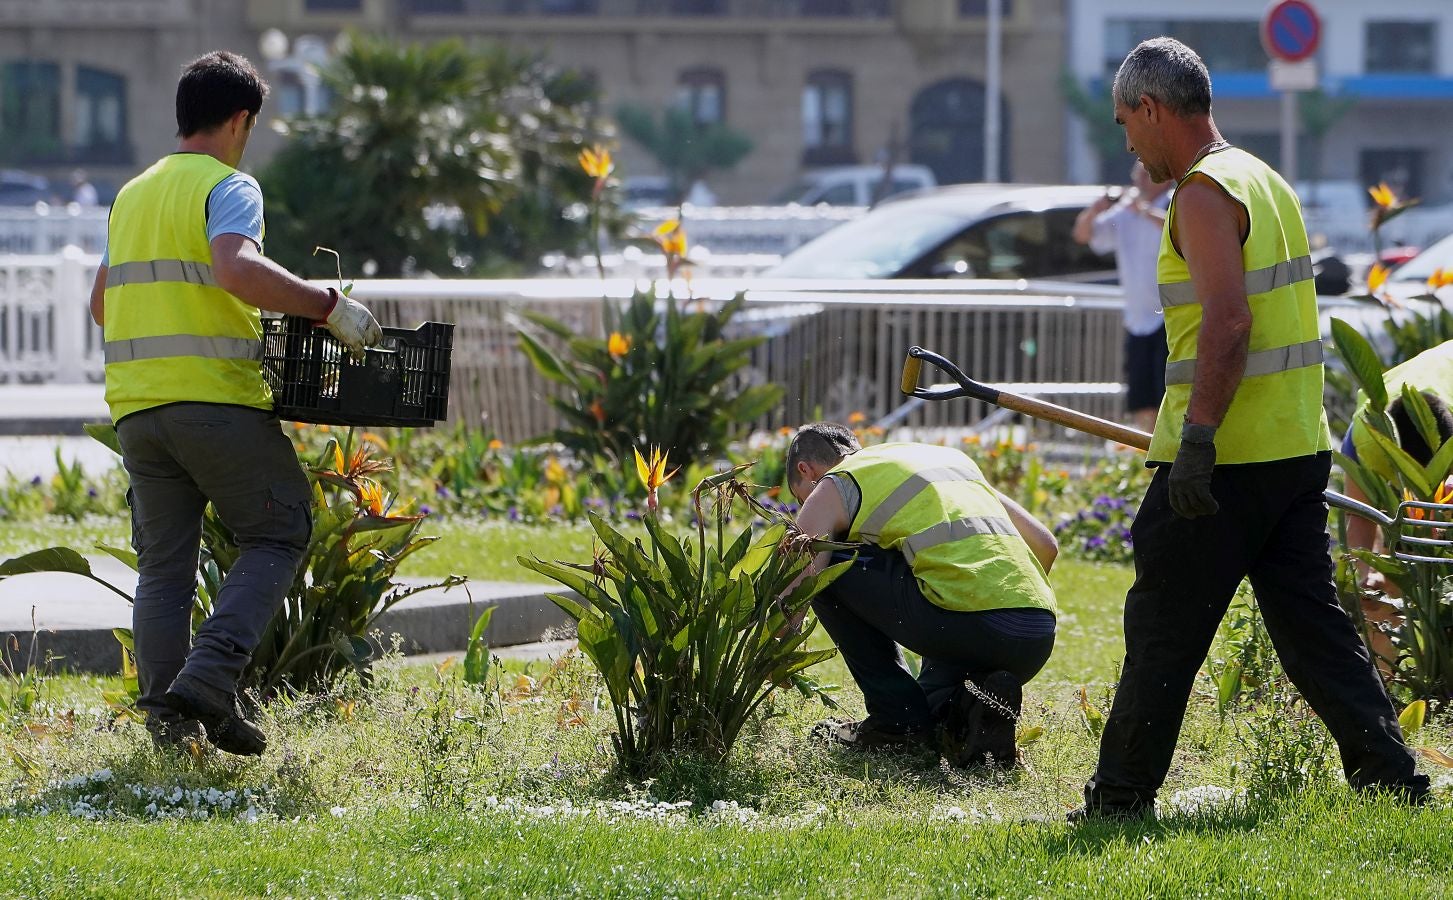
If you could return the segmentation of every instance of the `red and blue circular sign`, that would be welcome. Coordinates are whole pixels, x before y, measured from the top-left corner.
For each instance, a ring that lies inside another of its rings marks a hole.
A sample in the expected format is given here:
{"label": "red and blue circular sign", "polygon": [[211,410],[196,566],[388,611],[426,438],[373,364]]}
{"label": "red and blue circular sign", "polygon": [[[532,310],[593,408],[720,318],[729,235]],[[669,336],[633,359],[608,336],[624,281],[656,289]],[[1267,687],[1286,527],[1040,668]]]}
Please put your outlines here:
{"label": "red and blue circular sign", "polygon": [[1305,0],[1280,0],[1269,9],[1262,22],[1261,34],[1264,46],[1269,55],[1285,62],[1299,62],[1312,56],[1318,47],[1321,27],[1318,12]]}

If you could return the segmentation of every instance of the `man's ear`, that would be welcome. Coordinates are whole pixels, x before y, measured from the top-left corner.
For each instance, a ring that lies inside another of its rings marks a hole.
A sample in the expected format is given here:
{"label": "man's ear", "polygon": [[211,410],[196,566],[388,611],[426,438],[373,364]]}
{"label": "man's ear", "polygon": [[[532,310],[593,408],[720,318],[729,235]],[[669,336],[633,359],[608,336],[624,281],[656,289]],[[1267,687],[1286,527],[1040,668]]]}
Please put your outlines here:
{"label": "man's ear", "polygon": [[1148,94],[1141,94],[1139,98],[1140,104],[1134,112],[1138,115],[1144,115],[1150,124],[1157,124],[1163,111],[1161,106],[1157,100]]}

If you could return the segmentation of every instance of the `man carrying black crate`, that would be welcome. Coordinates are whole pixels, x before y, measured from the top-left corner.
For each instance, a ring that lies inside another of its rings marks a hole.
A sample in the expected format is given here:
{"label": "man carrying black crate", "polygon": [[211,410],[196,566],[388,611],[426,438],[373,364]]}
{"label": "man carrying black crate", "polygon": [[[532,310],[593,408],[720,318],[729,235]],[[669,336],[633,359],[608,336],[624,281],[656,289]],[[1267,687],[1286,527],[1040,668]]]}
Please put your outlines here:
{"label": "man carrying black crate", "polygon": [[[237,682],[271,617],[281,605],[311,539],[311,491],[290,441],[282,432],[261,370],[261,309],[312,318],[358,355],[382,339],[381,329],[366,307],[334,290],[314,287],[262,256],[263,202],[258,182],[236,170],[269,88],[250,63],[240,56],[219,50],[185,66],[176,93],[179,147],[123,187],[112,208],[107,247],[91,295],[91,315],[104,329],[106,396],[131,484],[128,494],[140,577],[132,613],[140,692],[137,704],[158,747],[181,747],[201,736],[226,752],[256,756],[267,746],[262,730],[244,718],[237,703]],[[214,602],[212,613],[192,637],[191,623],[203,514],[209,500],[241,550]]]}

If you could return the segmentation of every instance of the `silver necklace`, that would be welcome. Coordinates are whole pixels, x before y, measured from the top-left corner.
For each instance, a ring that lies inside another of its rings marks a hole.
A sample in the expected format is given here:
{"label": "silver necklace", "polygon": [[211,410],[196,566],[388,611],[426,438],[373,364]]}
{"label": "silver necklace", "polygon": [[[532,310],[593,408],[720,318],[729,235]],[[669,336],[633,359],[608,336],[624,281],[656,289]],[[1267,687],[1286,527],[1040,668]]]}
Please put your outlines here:
{"label": "silver necklace", "polygon": [[1219,138],[1208,143],[1198,150],[1193,159],[1191,166],[1192,167],[1210,152],[1230,146],[1229,142]]}

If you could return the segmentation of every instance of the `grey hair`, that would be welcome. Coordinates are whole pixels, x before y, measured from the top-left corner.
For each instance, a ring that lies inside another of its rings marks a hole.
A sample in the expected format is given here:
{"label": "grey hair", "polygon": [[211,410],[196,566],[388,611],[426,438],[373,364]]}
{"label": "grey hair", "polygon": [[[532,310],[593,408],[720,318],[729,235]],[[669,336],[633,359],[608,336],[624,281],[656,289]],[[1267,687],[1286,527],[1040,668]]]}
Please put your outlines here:
{"label": "grey hair", "polygon": [[801,426],[790,442],[786,455],[786,464],[789,487],[797,483],[796,463],[804,461],[829,467],[834,466],[845,457],[862,449],[858,439],[851,430],[840,424],[829,422],[817,422]]}
{"label": "grey hair", "polygon": [[1131,110],[1138,108],[1142,94],[1153,97],[1178,116],[1209,114],[1211,107],[1211,81],[1207,67],[1196,52],[1181,42],[1169,37],[1158,37],[1141,42],[1126,56],[1115,76],[1113,96],[1117,103]]}

